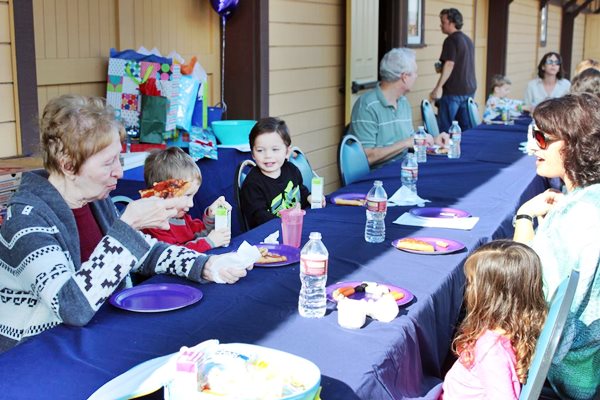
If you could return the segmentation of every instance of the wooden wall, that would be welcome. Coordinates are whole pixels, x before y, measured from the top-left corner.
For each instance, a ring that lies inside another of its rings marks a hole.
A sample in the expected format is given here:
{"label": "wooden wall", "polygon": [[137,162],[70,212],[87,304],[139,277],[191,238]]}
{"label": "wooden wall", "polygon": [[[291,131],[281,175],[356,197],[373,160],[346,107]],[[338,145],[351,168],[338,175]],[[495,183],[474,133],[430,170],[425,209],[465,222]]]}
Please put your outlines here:
{"label": "wooden wall", "polygon": [[0,157],[15,156],[19,151],[19,144],[20,142],[17,130],[17,110],[16,106],[17,102],[15,88],[16,76],[15,78],[14,51],[14,36],[12,18],[12,1],[6,0],[0,0],[0,97],[1,101],[0,112]]}
{"label": "wooden wall", "polygon": [[575,75],[574,72],[575,68],[580,61],[584,59],[584,50],[586,17],[585,14],[579,14],[576,18],[574,24],[573,43],[571,63],[571,73],[570,75],[572,79]]}
{"label": "wooden wall", "polygon": [[[582,59],[591,58],[596,60],[600,60],[600,14],[593,15],[586,15],[585,20],[584,48],[583,55]],[[579,22],[579,16],[576,21],[576,23]]]}
{"label": "wooden wall", "polygon": [[214,83],[220,81],[220,28],[218,16],[210,6],[209,1],[191,0],[33,0],[34,6],[35,36],[39,107],[40,111],[49,99],[64,93],[76,93],[105,96],[107,61],[110,48],[124,49],[144,46],[149,49],[156,47],[164,56],[176,49],[185,59],[195,54],[209,75],[211,101],[220,97],[220,86]]}
{"label": "wooden wall", "polygon": [[292,144],[301,148],[307,155],[313,169],[325,179],[325,191],[329,193],[339,187],[339,180],[337,168],[337,149],[343,129],[344,96],[338,91],[343,85],[345,39],[344,34],[345,4],[343,0],[324,0],[319,2],[296,0],[270,0],[269,5],[269,111],[271,115],[284,119],[288,124],[292,137]]}

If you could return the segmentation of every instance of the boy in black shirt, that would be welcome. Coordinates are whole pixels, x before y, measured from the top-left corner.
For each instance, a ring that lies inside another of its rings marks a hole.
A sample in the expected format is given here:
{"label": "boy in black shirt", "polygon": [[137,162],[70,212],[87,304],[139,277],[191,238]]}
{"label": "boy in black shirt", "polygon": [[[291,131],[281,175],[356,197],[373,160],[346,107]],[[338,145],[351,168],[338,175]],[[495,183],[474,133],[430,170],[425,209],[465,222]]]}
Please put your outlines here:
{"label": "boy in black shirt", "polygon": [[302,183],[302,176],[298,168],[287,160],[291,152],[291,139],[286,123],[278,118],[267,117],[260,120],[251,130],[249,138],[250,146],[257,168],[252,168],[243,183],[241,190],[241,211],[248,221],[249,227],[253,228],[267,221],[279,216],[279,211],[293,207],[298,203],[303,209],[309,206],[311,198],[309,191]]}

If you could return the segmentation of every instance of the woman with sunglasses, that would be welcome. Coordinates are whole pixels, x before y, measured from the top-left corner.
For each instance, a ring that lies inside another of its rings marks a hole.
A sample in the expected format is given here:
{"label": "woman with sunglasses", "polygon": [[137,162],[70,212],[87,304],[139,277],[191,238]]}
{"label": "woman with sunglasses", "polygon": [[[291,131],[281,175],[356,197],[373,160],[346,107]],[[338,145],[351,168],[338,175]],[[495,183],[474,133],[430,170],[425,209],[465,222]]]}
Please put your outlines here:
{"label": "woman with sunglasses", "polygon": [[[541,258],[545,297],[549,301],[560,283],[575,269],[580,273],[576,294],[557,350],[547,378],[561,398],[578,399],[596,399],[600,394],[600,162],[600,97],[582,92],[544,101],[533,112],[534,126],[533,133],[537,147],[535,151],[537,174],[543,177],[561,178],[565,184],[566,194],[549,190],[529,200],[520,207],[515,218],[515,240],[531,245]],[[539,224],[534,232],[534,220],[537,216]]]}
{"label": "woman with sunglasses", "polygon": [[525,103],[533,108],[542,101],[549,98],[555,98],[560,97],[568,93],[570,88],[570,83],[567,79],[563,79],[562,69],[561,65],[562,61],[560,54],[553,52],[549,52],[544,55],[538,65],[538,77],[529,82],[526,91],[524,99]]}

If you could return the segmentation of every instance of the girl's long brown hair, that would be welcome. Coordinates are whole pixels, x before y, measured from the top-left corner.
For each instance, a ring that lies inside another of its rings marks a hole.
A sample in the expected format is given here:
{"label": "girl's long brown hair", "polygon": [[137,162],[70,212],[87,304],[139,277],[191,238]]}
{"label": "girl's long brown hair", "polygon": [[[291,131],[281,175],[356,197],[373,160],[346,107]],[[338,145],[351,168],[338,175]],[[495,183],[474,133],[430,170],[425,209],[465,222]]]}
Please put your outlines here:
{"label": "girl's long brown hair", "polygon": [[516,370],[520,383],[526,383],[527,373],[535,348],[536,343],[546,316],[547,308],[542,288],[541,262],[536,253],[528,246],[508,240],[496,240],[480,247],[466,260],[464,268],[467,281],[465,292],[466,316],[459,328],[459,332],[453,343],[453,350],[459,357],[460,362],[467,368],[471,368],[475,360],[474,348],[477,340],[486,330],[503,329],[510,340],[516,354]]}

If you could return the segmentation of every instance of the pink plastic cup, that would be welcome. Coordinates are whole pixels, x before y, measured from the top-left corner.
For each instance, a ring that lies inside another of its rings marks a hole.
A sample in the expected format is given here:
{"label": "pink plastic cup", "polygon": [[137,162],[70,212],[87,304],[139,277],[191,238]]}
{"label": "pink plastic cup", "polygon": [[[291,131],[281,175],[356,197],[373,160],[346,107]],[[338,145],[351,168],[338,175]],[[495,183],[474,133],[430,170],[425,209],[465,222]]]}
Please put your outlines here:
{"label": "pink plastic cup", "polygon": [[283,244],[298,248],[300,247],[302,234],[303,216],[307,213],[303,210],[298,208],[291,208],[280,211],[282,227]]}

